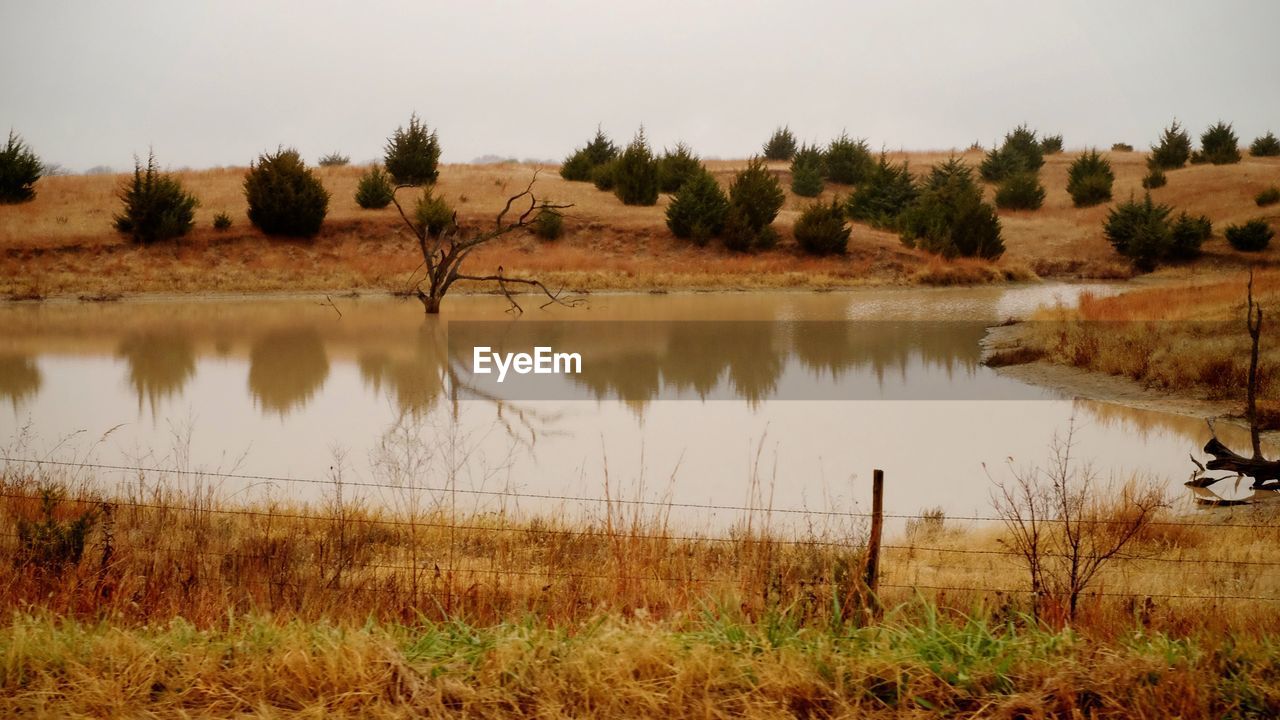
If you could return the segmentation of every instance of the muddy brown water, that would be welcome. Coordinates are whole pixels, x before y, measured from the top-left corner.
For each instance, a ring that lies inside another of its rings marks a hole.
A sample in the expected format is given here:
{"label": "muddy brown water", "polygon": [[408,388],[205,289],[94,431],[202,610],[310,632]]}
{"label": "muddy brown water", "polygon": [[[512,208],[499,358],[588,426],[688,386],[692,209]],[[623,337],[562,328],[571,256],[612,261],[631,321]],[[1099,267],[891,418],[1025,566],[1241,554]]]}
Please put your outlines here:
{"label": "muddy brown water", "polygon": [[[450,322],[511,319],[500,297],[449,297],[442,318],[424,318],[418,303],[383,298],[277,299],[14,305],[0,308],[0,442],[11,457],[209,472],[207,476],[148,474],[148,481],[186,487],[201,483],[229,498],[322,501],[339,469],[351,495],[387,505],[445,502],[471,510],[599,512],[599,505],[526,496],[644,499],[675,504],[675,514],[708,526],[739,521],[743,512],[700,507],[762,505],[783,509],[866,510],[872,467],[886,469],[888,512],[908,514],[939,506],[950,515],[988,515],[992,479],[1048,458],[1050,442],[1076,418],[1075,453],[1105,479],[1148,473],[1175,486],[1189,475],[1188,453],[1201,447],[1208,431],[1198,420],[1083,400],[1007,378],[980,364],[981,328],[1046,304],[1075,302],[1080,292],[1114,293],[1115,285],[1047,284],[1009,287],[593,296],[585,308],[528,309],[520,323],[550,319],[599,324],[573,336],[588,363],[591,400],[493,400],[451,391],[445,340]],[[769,322],[846,321],[854,342],[806,344],[784,335],[747,343],[725,330],[742,320],[766,328]],[[723,351],[719,364],[699,367],[655,321],[698,321],[706,331],[694,344]],[[133,470],[77,470],[103,484],[138,482]],[[663,386],[699,387],[717,387],[718,400],[697,392],[662,393]]]}

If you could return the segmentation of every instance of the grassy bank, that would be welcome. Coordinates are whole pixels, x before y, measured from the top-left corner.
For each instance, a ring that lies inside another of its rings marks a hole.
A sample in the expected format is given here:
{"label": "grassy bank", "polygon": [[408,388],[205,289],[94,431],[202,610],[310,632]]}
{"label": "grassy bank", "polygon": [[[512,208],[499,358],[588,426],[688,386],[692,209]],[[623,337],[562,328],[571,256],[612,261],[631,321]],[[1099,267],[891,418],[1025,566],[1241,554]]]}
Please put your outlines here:
{"label": "grassy bank", "polygon": [[1109,637],[1050,631],[1018,622],[992,622],[918,603],[898,608],[878,626],[805,629],[784,614],[754,623],[732,613],[707,612],[676,621],[627,620],[604,614],[572,627],[553,627],[536,618],[479,628],[465,623],[359,624],[281,622],[262,616],[227,617],[207,630],[179,621],[129,628],[19,613],[0,628],[0,713],[68,717],[150,714],[193,716],[344,717],[479,717],[726,718],[737,717],[1260,718],[1280,714],[1280,645],[1256,632],[1177,638],[1130,624]]}
{"label": "grassy bank", "polygon": [[881,559],[883,619],[876,622],[862,582],[866,531],[858,516],[814,514],[796,523],[763,505],[739,508],[730,530],[697,532],[670,521],[672,507],[610,500],[597,507],[520,512],[500,499],[489,509],[457,511],[458,497],[404,484],[374,506],[358,486],[336,484],[316,503],[237,502],[210,478],[136,475],[108,495],[93,478],[6,468],[0,478],[0,547],[13,562],[0,563],[0,714],[70,717],[139,713],[289,717],[341,716],[738,717],[1267,717],[1280,710],[1278,646],[1280,575],[1271,571],[1280,524],[1274,514],[1249,508],[1188,516],[1167,508],[1093,581],[1071,623],[1047,601],[1033,616],[1024,563],[1000,527],[926,511],[886,538]]}
{"label": "grassy bank", "polygon": [[[1120,376],[1166,393],[1204,400],[1227,401],[1243,411],[1250,357],[1250,340],[1245,324],[1247,275],[1236,273],[1217,279],[1136,290],[1109,297],[1083,296],[1077,308],[1043,310],[1016,333],[1020,347],[1001,351],[994,358],[994,364],[1014,364],[1043,360],[1108,375]],[[1280,343],[1280,273],[1267,271],[1256,274],[1254,295],[1264,311],[1264,326],[1260,349],[1259,376],[1259,413],[1266,427],[1280,427]]]}
{"label": "grassy bank", "polygon": [[[180,181],[200,198],[196,230],[179,244],[144,248],[135,247],[110,227],[122,175],[45,177],[34,202],[0,207],[0,297],[33,298],[58,296],[107,298],[129,293],[403,290],[420,259],[393,208],[362,211],[352,198],[362,168],[347,166],[317,169],[333,200],[321,234],[311,242],[269,240],[247,222],[241,187],[243,168],[179,172]],[[842,287],[871,283],[982,283],[1046,276],[1113,278],[1130,276],[1128,265],[1115,255],[1100,232],[1107,206],[1076,209],[1066,191],[1066,172],[1075,152],[1048,156],[1041,176],[1048,193],[1042,210],[1001,212],[1007,254],[998,262],[944,262],[902,246],[896,234],[855,224],[848,255],[814,259],[799,252],[791,236],[792,225],[809,201],[789,194],[776,223],[783,240],[776,249],[752,255],[733,254],[717,245],[701,249],[674,238],[665,226],[665,196],[653,207],[626,206],[587,183],[563,182],[552,168],[538,177],[539,197],[573,205],[563,239],[549,243],[528,235],[511,236],[477,252],[469,261],[472,268],[536,276],[552,285],[583,289]],[[1249,158],[1235,166],[1197,166],[1178,171],[1155,198],[1191,212],[1207,214],[1217,225],[1255,217],[1254,193],[1266,185],[1278,165],[1272,158]],[[438,191],[457,208],[462,223],[489,223],[508,195],[521,188],[534,169],[524,164],[443,166]],[[1145,153],[1112,153],[1116,199],[1142,192]],[[1216,236],[1207,245],[1199,267],[1238,267],[1241,255]],[[947,153],[894,153],[919,173]],[[744,161],[712,161],[708,166],[725,185]],[[214,231],[211,218],[223,211],[235,219],[230,230]],[[770,168],[789,186],[788,165],[775,162]],[[832,185],[823,196],[846,195],[852,188]],[[970,152],[964,159],[976,167],[982,154]]]}

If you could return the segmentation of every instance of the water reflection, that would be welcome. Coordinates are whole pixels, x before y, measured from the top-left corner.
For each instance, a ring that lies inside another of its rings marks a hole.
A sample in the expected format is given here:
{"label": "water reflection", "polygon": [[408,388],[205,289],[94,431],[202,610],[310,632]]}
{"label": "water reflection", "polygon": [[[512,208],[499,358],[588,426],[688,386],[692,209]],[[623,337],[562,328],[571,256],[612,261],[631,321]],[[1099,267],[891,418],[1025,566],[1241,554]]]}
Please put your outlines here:
{"label": "water reflection", "polygon": [[389,349],[363,350],[358,353],[356,360],[363,383],[377,394],[385,389],[393,399],[402,415],[421,416],[430,411],[442,395],[447,367],[445,349],[444,331],[438,323],[429,320],[419,328],[410,341],[409,352],[394,353]]}
{"label": "water reflection", "polygon": [[22,402],[35,396],[41,387],[42,378],[39,369],[33,359],[27,356],[11,355],[0,355],[0,396],[9,400],[16,411]]}
{"label": "water reflection", "polygon": [[145,400],[154,416],[158,402],[169,396],[180,394],[184,386],[194,376],[196,355],[190,337],[180,330],[170,327],[162,327],[127,334],[121,341],[116,353],[128,363],[128,380],[138,399],[138,410],[142,409]]}
{"label": "water reflection", "polygon": [[294,409],[302,406],[320,390],[329,374],[330,365],[323,341],[318,331],[312,325],[273,330],[257,338],[252,345],[249,357],[250,362],[248,384],[254,398],[264,411],[284,416]]}

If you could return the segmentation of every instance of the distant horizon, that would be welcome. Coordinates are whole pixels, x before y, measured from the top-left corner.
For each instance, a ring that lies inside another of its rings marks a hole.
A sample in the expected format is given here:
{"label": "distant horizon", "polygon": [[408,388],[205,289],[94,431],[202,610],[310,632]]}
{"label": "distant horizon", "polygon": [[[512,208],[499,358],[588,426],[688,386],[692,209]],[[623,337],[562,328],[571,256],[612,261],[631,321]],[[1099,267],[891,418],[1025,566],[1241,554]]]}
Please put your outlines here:
{"label": "distant horizon", "polygon": [[1107,147],[1122,141],[1144,150],[1176,116],[1194,137],[1218,119],[1233,123],[1243,145],[1269,130],[1280,132],[1280,94],[1271,90],[1280,71],[1271,33],[1280,23],[1280,4],[1250,0],[1225,2],[1106,2],[828,3],[800,8],[769,2],[599,6],[577,0],[549,0],[536,6],[426,4],[402,0],[357,6],[326,0],[261,4],[242,0],[213,4],[129,0],[120,3],[6,4],[0,13],[0,95],[0,131],[18,131],[42,159],[81,172],[99,165],[125,171],[151,147],[166,168],[239,166],[280,145],[297,148],[309,162],[336,150],[358,162],[379,157],[386,138],[415,111],[441,138],[444,164],[468,163],[483,156],[560,159],[586,141],[599,123],[621,145],[643,124],[655,150],[684,141],[705,157],[746,158],[780,125],[789,125],[800,141],[825,143],[843,130],[879,149],[922,151],[987,146],[1020,123],[1063,137],[1068,148]]}

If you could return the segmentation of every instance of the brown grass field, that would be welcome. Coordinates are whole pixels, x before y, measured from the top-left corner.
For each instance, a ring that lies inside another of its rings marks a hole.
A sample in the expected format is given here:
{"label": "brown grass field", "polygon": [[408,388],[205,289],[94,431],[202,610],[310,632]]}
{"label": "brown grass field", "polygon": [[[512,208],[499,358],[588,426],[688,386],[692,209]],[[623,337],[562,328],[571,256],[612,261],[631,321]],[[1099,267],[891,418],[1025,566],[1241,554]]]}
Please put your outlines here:
{"label": "brown grass field", "polygon": [[[103,495],[83,475],[39,474],[7,466],[0,475],[0,545],[15,562],[0,563],[0,604],[11,616],[0,632],[0,712],[9,716],[93,717],[140,713],[164,716],[373,717],[934,717],[1266,717],[1280,709],[1277,605],[1249,598],[1278,596],[1280,576],[1257,563],[1274,562],[1280,524],[1270,512],[1163,513],[1097,580],[1072,624],[1050,606],[1032,620],[1023,569],[998,528],[933,516],[889,537],[882,560],[885,618],[869,623],[858,577],[865,551],[862,527],[842,519],[822,521],[798,535],[770,529],[774,514],[765,507],[745,510],[729,534],[696,534],[669,524],[669,508],[611,503],[590,514],[566,508],[545,515],[455,514],[447,499],[412,511],[379,511],[338,493],[318,505],[236,503],[220,495],[210,478],[186,478],[184,490],[144,473],[119,494]],[[89,513],[92,518],[82,555],[70,559],[56,542],[23,545],[23,523],[69,523]],[[40,497],[52,481],[68,493],[44,511]]]}
{"label": "brown grass field", "polygon": [[[119,203],[116,194],[126,175],[60,176],[41,179],[34,202],[0,207],[0,295],[15,299],[61,296],[107,297],[137,293],[232,293],[403,289],[419,259],[393,208],[362,211],[352,197],[362,168],[351,166],[316,170],[333,197],[322,233],[311,242],[269,240],[247,222],[241,186],[243,167],[177,173],[183,182],[200,200],[195,231],[178,244],[136,248],[110,227]],[[469,262],[475,272],[498,267],[582,290],[696,288],[842,287],[870,283],[914,283],[955,284],[1049,277],[1125,278],[1132,273],[1100,233],[1107,206],[1076,210],[1065,190],[1067,168],[1076,153],[1048,155],[1041,177],[1049,195],[1040,211],[1001,212],[1007,253],[999,262],[943,261],[902,246],[895,234],[855,224],[847,256],[821,259],[801,255],[790,238],[790,227],[807,201],[790,195],[777,222],[784,240],[777,249],[753,255],[732,254],[720,247],[696,248],[671,236],[664,223],[665,195],[656,207],[629,207],[588,184],[562,181],[553,166],[541,172],[537,186],[541,197],[574,204],[565,238],[550,244],[529,235],[511,236],[474,254]],[[1259,217],[1275,218],[1280,211],[1255,207],[1254,193],[1280,180],[1280,159],[1247,157],[1233,166],[1194,166],[1171,172],[1168,185],[1152,193],[1158,201],[1210,217],[1218,230],[1195,266],[1161,271],[1174,277],[1245,265],[1246,260],[1220,238],[1224,224]],[[438,189],[457,208],[464,223],[484,223],[532,176],[532,165],[444,165]],[[1111,153],[1117,200],[1140,193],[1146,153]],[[920,173],[949,153],[890,153]],[[707,163],[725,185],[743,161],[714,161]],[[224,233],[211,229],[213,216],[226,211],[235,221]],[[1270,265],[1280,250],[1273,248],[1247,260]],[[786,162],[771,165],[789,186]],[[976,167],[982,154],[968,151],[963,158]],[[825,195],[845,195],[849,187],[829,187]]]}

